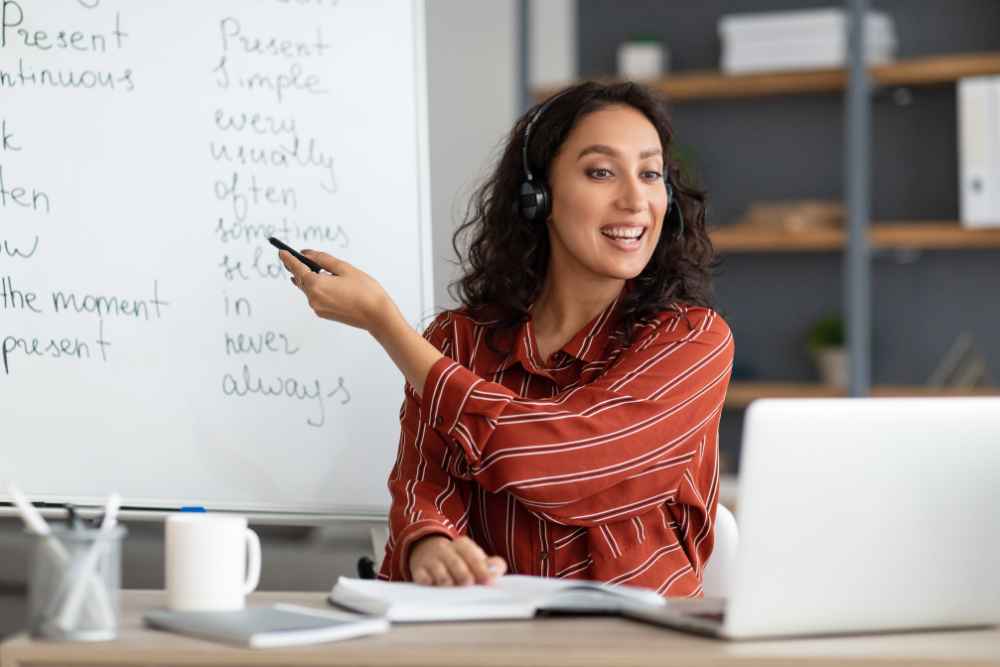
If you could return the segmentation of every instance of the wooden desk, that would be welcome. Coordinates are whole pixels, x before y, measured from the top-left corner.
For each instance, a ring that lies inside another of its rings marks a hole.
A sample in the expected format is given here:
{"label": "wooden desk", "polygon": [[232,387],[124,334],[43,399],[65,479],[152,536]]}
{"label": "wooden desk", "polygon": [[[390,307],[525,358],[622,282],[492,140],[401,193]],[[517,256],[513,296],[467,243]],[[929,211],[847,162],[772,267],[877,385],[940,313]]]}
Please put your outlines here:
{"label": "wooden desk", "polygon": [[[88,664],[95,665],[335,665],[456,667],[465,665],[527,667],[537,665],[553,666],[674,665],[887,665],[1000,665],[1000,629],[840,638],[732,643],[700,638],[617,618],[544,618],[533,621],[483,622],[395,626],[388,634],[290,649],[245,650],[145,629],[140,620],[142,611],[164,604],[163,591],[127,591],[123,593],[123,621],[118,641],[95,644],[40,642],[19,634],[0,645],[0,667]],[[268,604],[280,601],[324,607],[324,593],[258,593],[251,596],[251,604]]]}

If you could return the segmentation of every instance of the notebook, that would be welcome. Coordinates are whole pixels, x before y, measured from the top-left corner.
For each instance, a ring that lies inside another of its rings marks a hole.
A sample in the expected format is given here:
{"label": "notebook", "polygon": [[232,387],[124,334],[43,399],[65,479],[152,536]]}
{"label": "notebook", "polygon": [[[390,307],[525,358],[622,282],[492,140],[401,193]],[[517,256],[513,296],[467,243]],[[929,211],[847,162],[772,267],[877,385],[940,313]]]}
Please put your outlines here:
{"label": "notebook", "polygon": [[435,587],[399,582],[391,582],[340,577],[328,597],[331,604],[352,610],[385,618],[392,622],[416,622],[515,619],[530,618],[540,613],[631,615],[633,610],[650,610],[666,606],[667,602],[654,591],[642,588],[607,584],[589,581],[546,578],[520,575],[502,576],[490,586]]}
{"label": "notebook", "polygon": [[238,611],[216,612],[177,612],[165,610],[152,610],[143,615],[144,622],[151,627],[205,639],[219,641],[251,648],[265,648],[301,645],[333,641],[386,632],[389,626],[387,619],[335,613],[331,611],[291,605],[276,605],[272,607],[253,607]]}

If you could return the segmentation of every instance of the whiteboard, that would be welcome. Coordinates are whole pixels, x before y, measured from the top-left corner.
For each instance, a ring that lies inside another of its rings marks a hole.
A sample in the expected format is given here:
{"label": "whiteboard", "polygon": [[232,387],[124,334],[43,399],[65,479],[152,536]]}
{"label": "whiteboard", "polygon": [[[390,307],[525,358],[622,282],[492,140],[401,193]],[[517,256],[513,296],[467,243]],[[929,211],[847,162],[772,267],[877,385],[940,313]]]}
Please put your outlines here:
{"label": "whiteboard", "polygon": [[385,482],[395,458],[404,378],[366,332],[316,318],[292,284],[265,237],[275,234],[294,247],[324,249],[366,270],[382,283],[415,327],[432,317],[423,2],[412,0],[6,0],[0,56],[0,425],[0,482],[14,481],[36,501],[98,503],[115,490],[133,507],[170,508],[193,504],[221,510],[311,512],[366,516],[385,514],[390,502]]}

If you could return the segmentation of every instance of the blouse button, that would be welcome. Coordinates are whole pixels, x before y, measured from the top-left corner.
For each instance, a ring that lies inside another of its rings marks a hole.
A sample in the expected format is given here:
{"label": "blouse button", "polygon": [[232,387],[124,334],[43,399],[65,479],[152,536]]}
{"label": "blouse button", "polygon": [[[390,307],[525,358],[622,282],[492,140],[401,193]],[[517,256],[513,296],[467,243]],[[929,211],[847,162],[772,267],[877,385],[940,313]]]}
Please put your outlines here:
{"label": "blouse button", "polygon": [[442,426],[444,422],[444,420],[442,416],[437,416],[435,419],[435,426],[438,427]]}
{"label": "blouse button", "polygon": [[549,556],[549,552],[547,551],[540,551],[539,556],[540,560],[547,560]]}

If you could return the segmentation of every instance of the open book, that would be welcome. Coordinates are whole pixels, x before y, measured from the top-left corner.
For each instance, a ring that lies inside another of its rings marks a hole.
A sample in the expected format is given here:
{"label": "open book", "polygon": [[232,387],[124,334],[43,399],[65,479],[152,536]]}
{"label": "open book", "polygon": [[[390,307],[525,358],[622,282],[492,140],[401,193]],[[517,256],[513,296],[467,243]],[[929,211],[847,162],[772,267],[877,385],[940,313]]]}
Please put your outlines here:
{"label": "open book", "polygon": [[654,591],[637,587],[612,585],[588,581],[547,578],[517,575],[502,576],[491,586],[433,587],[409,583],[368,580],[340,577],[328,598],[332,604],[365,613],[384,617],[393,622],[415,622],[529,618],[539,613],[597,613],[630,616],[665,607],[667,602]]}

